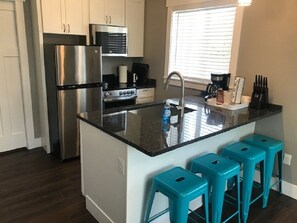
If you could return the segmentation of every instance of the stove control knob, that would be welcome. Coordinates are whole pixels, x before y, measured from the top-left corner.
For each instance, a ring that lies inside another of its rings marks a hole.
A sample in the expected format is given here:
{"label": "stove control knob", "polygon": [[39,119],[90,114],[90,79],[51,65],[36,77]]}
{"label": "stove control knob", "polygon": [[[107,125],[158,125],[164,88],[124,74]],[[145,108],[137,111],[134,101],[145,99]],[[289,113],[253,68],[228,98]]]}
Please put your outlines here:
{"label": "stove control knob", "polygon": [[120,96],[124,94],[123,93],[121,90],[119,93]]}
{"label": "stove control knob", "polygon": [[127,91],[127,95],[131,94],[130,93],[130,91]]}
{"label": "stove control knob", "polygon": [[124,90],[123,95],[126,95],[126,91],[125,92]]}
{"label": "stove control knob", "polygon": [[132,94],[136,93],[132,90],[131,93]]}

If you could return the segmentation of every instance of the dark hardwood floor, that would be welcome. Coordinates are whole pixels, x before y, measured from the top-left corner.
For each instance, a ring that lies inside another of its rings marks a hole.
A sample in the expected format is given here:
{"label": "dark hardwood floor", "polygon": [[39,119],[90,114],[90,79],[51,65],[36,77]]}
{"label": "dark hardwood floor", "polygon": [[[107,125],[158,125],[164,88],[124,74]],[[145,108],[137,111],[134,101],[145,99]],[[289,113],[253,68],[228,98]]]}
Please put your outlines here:
{"label": "dark hardwood floor", "polygon": [[31,150],[20,150],[3,154],[0,154],[0,222],[31,222],[38,223],[55,222],[60,223],[69,222],[78,223],[83,222],[90,223],[97,222],[85,208],[85,200],[81,193],[80,176],[80,164],[79,159],[67,161],[62,163],[54,157],[45,153],[42,148]]}
{"label": "dark hardwood floor", "polygon": [[[67,161],[62,163],[52,156],[45,153],[43,149],[39,148],[29,151],[25,149],[12,152],[0,154],[0,223],[12,222],[37,223],[62,223],[66,222],[81,223],[95,223],[97,222],[85,208],[85,198],[81,195],[80,174],[80,163],[78,159]],[[266,209],[261,209],[261,202],[256,202],[251,208],[248,222],[255,223],[278,223],[282,222],[289,223],[297,223],[297,201],[286,196],[272,191],[270,197],[269,204]],[[235,220],[230,222],[236,222]]]}

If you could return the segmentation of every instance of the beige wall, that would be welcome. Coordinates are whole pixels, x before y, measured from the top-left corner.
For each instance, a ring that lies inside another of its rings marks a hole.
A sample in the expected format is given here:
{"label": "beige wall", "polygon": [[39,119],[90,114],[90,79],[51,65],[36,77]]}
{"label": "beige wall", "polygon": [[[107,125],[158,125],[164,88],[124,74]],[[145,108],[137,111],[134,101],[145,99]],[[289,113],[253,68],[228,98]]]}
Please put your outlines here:
{"label": "beige wall", "polygon": [[[251,95],[253,81],[256,74],[261,74],[268,77],[269,83],[269,96],[270,102],[283,105],[283,113],[279,115],[258,122],[256,130],[260,132],[280,139],[284,139],[286,152],[293,155],[291,166],[284,166],[284,179],[289,182],[297,185],[297,171],[293,171],[297,166],[296,162],[297,156],[297,115],[294,114],[297,110],[297,101],[294,95],[294,89],[297,84],[297,15],[296,11],[297,7],[297,0],[291,0],[282,1],[276,0],[254,0],[252,6],[245,8],[243,20],[237,75],[246,77],[246,81],[245,94]],[[168,94],[165,95],[162,87],[165,54],[166,26],[167,13],[165,0],[146,0],[146,7],[145,36],[145,53],[144,62],[149,63],[151,77],[157,79],[157,99],[168,97]],[[178,90],[171,87],[170,94],[177,95],[179,94]]]}
{"label": "beige wall", "polygon": [[[158,100],[175,97],[179,97],[180,93],[179,89],[177,87],[171,86],[167,89],[169,90],[165,92],[163,84],[163,78],[165,62],[165,55],[166,35],[167,13],[166,0],[147,0],[145,7],[145,24],[144,57],[143,62],[150,64],[150,78],[157,79],[156,99]],[[200,92],[189,89],[185,89],[185,95],[195,95],[200,94]]]}
{"label": "beige wall", "polygon": [[297,169],[296,159],[297,157],[297,116],[295,112],[297,111],[297,101],[294,95],[297,82],[297,15],[296,11],[297,7],[297,0],[285,0],[287,1],[271,0],[268,1],[254,0],[252,6],[246,8],[244,13],[238,65],[237,75],[245,76],[247,81],[245,92],[250,94],[252,83],[256,74],[261,74],[268,77],[269,83],[269,96],[270,102],[283,105],[283,114],[260,122],[257,126],[257,131],[285,140],[285,152],[293,155],[291,166],[284,166],[284,176],[285,180],[297,185],[297,171],[292,171]]}
{"label": "beige wall", "polygon": [[165,58],[166,29],[167,14],[166,5],[166,0],[145,0],[145,17],[144,54],[144,58],[143,62],[149,64],[150,68],[150,78],[156,79],[157,81],[156,98],[158,99],[163,98],[164,93],[162,84],[164,68]]}

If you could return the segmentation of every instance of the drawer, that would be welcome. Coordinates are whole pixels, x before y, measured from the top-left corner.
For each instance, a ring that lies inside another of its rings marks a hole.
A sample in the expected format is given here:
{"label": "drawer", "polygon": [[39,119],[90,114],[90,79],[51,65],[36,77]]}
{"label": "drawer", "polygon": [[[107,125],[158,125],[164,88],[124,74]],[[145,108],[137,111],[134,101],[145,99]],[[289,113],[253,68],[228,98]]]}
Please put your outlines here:
{"label": "drawer", "polygon": [[139,104],[153,102],[154,101],[154,97],[147,97],[143,98],[137,98],[136,100],[136,104]]}
{"label": "drawer", "polygon": [[154,88],[144,88],[142,89],[137,89],[137,96],[138,98],[149,97],[154,97]]}

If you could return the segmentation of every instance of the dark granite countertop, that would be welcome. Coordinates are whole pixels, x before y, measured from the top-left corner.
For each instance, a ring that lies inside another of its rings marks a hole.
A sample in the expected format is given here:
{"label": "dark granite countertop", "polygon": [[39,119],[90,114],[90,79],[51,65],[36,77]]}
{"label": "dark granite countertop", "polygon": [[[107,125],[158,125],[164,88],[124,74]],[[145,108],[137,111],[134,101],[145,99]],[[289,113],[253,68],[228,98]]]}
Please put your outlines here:
{"label": "dark granite countertop", "polygon": [[[282,106],[270,104],[268,108],[259,110],[248,108],[232,111],[213,107],[205,104],[203,98],[194,96],[186,97],[186,108],[185,113],[182,119],[178,115],[179,111],[173,109],[169,126],[162,126],[162,113],[164,101],[141,106],[127,108],[123,111],[109,114],[103,114],[99,111],[78,114],[78,118],[84,121],[129,145],[150,156],[155,156],[198,141],[230,130],[247,124],[276,114],[282,112]],[[170,102],[177,104],[174,99]]]}

